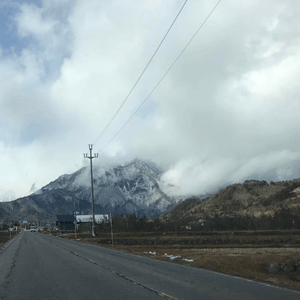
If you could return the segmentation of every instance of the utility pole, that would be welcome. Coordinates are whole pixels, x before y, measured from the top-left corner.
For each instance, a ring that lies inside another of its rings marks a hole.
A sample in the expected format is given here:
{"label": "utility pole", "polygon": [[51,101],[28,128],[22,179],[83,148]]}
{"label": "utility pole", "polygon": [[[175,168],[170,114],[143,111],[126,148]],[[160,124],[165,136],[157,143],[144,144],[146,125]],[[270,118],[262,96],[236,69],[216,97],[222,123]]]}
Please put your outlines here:
{"label": "utility pole", "polygon": [[75,234],[75,239],[77,239],[77,233],[76,229],[77,225],[77,219],[76,218],[77,214],[75,202],[75,200],[76,202],[75,197],[73,197],[74,201],[74,215],[75,221],[74,219]]}
{"label": "utility pole", "polygon": [[110,219],[111,233],[112,244],[111,244],[113,248],[113,233],[112,220],[111,211],[110,213]]}
{"label": "utility pole", "polygon": [[91,184],[92,202],[92,236],[95,236],[94,229],[95,220],[94,213],[94,199],[93,182],[93,178],[92,163],[92,159],[98,157],[98,153],[94,154],[94,156],[92,156],[92,152],[93,144],[89,144],[90,155],[89,157],[87,153],[84,154],[84,157],[90,159],[90,164],[91,180]]}

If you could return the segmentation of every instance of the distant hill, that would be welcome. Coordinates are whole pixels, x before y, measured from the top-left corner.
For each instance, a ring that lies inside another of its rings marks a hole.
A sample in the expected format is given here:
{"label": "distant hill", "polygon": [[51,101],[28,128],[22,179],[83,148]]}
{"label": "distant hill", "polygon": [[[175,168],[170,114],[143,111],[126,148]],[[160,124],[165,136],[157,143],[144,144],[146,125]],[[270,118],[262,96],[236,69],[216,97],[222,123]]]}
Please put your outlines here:
{"label": "distant hill", "polygon": [[265,181],[247,180],[242,184],[236,184],[230,185],[211,196],[203,200],[188,199],[177,205],[161,217],[166,220],[170,220],[188,218],[203,218],[204,216],[208,216],[212,217],[216,215],[221,216],[244,216],[246,215],[255,217],[259,217],[263,215],[272,216],[277,212],[283,209],[300,209],[300,179],[296,179],[290,181],[270,182],[270,184]]}
{"label": "distant hill", "polygon": [[178,204],[163,215],[163,218],[167,219],[171,221],[175,221],[179,219],[188,211],[201,203],[203,200],[191,198],[189,198]]}
{"label": "distant hill", "polygon": [[[106,169],[95,167],[94,173],[95,214],[110,213],[114,215],[124,215],[133,213],[139,216],[145,215],[149,218],[156,216],[162,216],[161,218],[167,220],[178,220],[186,218],[202,218],[206,216],[224,215],[229,216],[236,215],[245,216],[245,215],[258,217],[262,215],[272,215],[285,208],[300,209],[300,179],[288,181],[266,183],[267,181],[247,180],[242,184],[232,184],[212,195],[196,196],[183,201],[184,197],[172,197],[165,194],[160,187],[160,179],[162,172],[159,167],[151,163],[136,159],[126,164],[114,166]],[[0,202],[0,221],[7,221],[25,219],[34,221],[53,222],[58,214],[73,214],[74,210],[87,214],[91,214],[91,198],[90,175],[89,167],[84,167],[71,174],[63,175],[31,195],[8,202]]]}

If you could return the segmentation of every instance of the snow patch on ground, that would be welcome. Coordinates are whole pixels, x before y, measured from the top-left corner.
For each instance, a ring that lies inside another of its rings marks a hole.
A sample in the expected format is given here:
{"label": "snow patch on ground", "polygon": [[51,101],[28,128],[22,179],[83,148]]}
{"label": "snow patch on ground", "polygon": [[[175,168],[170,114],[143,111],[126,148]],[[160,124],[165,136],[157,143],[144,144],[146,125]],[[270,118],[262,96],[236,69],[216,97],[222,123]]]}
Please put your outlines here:
{"label": "snow patch on ground", "polygon": [[146,254],[157,255],[157,253],[155,252],[148,251],[150,252],[143,252]]}
{"label": "snow patch on ground", "polygon": [[[181,256],[177,256],[169,255],[166,253],[164,255],[165,257],[169,257],[170,260],[174,260],[178,258],[181,258]],[[182,258],[182,260],[189,262],[193,262],[193,259]]]}
{"label": "snow patch on ground", "polygon": [[170,260],[173,260],[177,258],[180,258],[182,256],[179,256],[167,255],[167,253],[165,253],[164,256],[169,257]]}

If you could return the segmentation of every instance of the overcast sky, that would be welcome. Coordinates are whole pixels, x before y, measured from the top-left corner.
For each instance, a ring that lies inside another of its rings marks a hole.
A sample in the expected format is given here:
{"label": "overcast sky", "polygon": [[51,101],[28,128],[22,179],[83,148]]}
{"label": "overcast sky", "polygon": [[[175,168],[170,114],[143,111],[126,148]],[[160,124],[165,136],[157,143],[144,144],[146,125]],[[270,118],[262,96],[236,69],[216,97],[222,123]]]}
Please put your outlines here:
{"label": "overcast sky", "polygon": [[[300,26],[299,22],[300,2],[292,0],[222,1],[170,72],[127,126],[104,150],[100,151],[111,139],[149,94],[216,4],[217,0],[189,0],[151,64],[110,128],[93,147],[100,154],[96,162],[102,166],[112,162],[125,162],[137,157],[154,161],[165,169],[162,179],[165,186],[174,185],[168,192],[175,194],[203,194],[230,183],[242,182],[247,179],[286,180],[300,178],[300,143],[299,134],[300,116],[299,86],[300,70]],[[72,173],[89,162],[82,155],[88,151],[88,144],[93,143],[123,101],[152,55],[183,4],[184,0],[119,1],[81,0],[1,0],[0,8],[0,199],[14,198],[27,195],[65,173]]]}

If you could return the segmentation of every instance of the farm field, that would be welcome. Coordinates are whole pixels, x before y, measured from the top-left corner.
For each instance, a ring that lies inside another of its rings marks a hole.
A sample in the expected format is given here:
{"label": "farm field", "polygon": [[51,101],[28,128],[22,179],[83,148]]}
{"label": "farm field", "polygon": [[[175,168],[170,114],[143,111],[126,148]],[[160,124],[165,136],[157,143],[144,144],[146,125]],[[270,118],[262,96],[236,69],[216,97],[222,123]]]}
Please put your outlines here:
{"label": "farm field", "polygon": [[[6,231],[0,231],[0,247],[10,239],[10,232]],[[16,233],[14,232],[11,236],[13,236],[11,237],[15,236]]]}
{"label": "farm field", "polygon": [[76,239],[74,233],[63,233],[65,234],[51,233],[67,239],[75,239],[80,242],[89,243],[152,258],[190,266],[203,268],[223,273],[291,287],[300,289],[300,230],[290,230],[286,231],[240,231],[208,232],[185,232],[153,233],[143,232],[121,233],[114,234],[113,246],[111,240],[111,235],[108,233],[99,233],[95,238],[88,234],[78,234]]}

